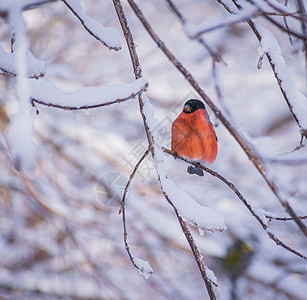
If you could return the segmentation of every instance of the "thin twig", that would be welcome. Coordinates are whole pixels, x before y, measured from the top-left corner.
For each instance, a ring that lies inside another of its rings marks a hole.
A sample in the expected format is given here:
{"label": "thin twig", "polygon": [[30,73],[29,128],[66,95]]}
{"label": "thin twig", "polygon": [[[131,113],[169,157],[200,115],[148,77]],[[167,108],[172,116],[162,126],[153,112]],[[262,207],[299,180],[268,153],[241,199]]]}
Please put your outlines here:
{"label": "thin twig", "polygon": [[[266,218],[270,221],[272,220],[279,221],[293,221],[293,218],[285,217],[272,216],[268,214],[266,214],[264,213]],[[307,218],[307,216],[298,216],[299,219],[306,220]]]}
{"label": "thin twig", "polygon": [[279,202],[294,220],[301,231],[307,236],[307,227],[298,218],[292,207],[287,200],[282,198],[275,181],[269,178],[268,173],[259,155],[245,140],[238,130],[233,126],[199,85],[191,74],[173,54],[167,47],[150,25],[149,23],[138,6],[133,0],[128,0],[128,2],[138,18],[151,37],[173,65],[182,73],[185,78],[212,110],[217,118],[221,119],[220,120],[230,133],[236,140],[263,177]]}
{"label": "thin twig", "polygon": [[126,196],[130,185],[140,165],[147,155],[148,155],[149,151],[149,147],[144,153],[135,166],[133,171],[130,175],[129,179],[125,187],[123,196],[121,202],[121,207],[119,213],[122,213],[122,221],[124,234],[124,244],[130,260],[134,267],[138,269],[141,273],[142,271],[139,267],[135,262],[132,254],[130,250],[130,247],[128,241],[128,234],[126,222],[126,211],[125,207],[126,201]]}
{"label": "thin twig", "polygon": [[87,27],[84,21],[78,14],[69,4],[66,0],[61,0],[78,19],[81,23],[84,28],[85,28],[87,32],[95,38],[105,46],[111,50],[113,50],[117,51],[121,50],[121,47],[119,46],[111,46],[109,45],[93,32]]}
{"label": "thin twig", "polygon": [[173,156],[174,157],[193,165],[196,167],[201,168],[201,169],[215,177],[227,185],[237,196],[250,212],[256,219],[260,224],[267,234],[276,244],[281,246],[290,252],[306,260],[307,260],[307,257],[284,243],[273,234],[269,229],[267,224],[263,222],[262,218],[261,217],[235,186],[235,185],[220,174],[218,172],[214,171],[211,169],[202,165],[198,162],[189,160],[183,157],[176,155],[176,153],[168,149],[163,147],[162,150],[166,153]]}
{"label": "thin twig", "polygon": [[[4,73],[11,76],[16,77],[17,75],[17,74],[2,67],[0,67],[1,74],[2,73]],[[27,78],[31,78],[38,79],[44,77],[45,75],[44,73],[40,73],[38,74],[28,75]]]}
{"label": "thin twig", "polygon": [[[281,13],[280,14],[280,16],[288,16],[300,21],[304,21],[307,22],[307,16],[301,15],[300,16],[299,12],[295,11],[291,13],[286,10],[283,9],[279,6],[281,5],[276,5],[275,3],[268,0],[262,0],[266,3],[277,12]],[[285,3],[282,5],[287,6],[288,4],[288,0],[285,0]],[[249,2],[253,3],[252,0],[249,0]]]}
{"label": "thin twig", "polygon": [[262,13],[263,17],[265,18],[281,30],[285,32],[289,33],[294,36],[298,38],[304,40],[302,41],[307,41],[307,35],[303,34],[300,33],[290,29],[288,26],[288,28],[284,26],[278,22],[273,19],[270,15],[265,12]]}

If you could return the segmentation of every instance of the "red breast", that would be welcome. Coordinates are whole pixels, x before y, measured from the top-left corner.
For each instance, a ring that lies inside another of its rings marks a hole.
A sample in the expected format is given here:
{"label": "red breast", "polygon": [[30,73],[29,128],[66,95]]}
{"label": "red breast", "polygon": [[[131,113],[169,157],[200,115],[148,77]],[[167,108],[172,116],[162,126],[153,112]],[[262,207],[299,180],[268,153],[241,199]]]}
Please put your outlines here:
{"label": "red breast", "polygon": [[193,160],[199,161],[199,162],[203,161],[207,163],[211,163],[215,161],[218,150],[217,140],[216,135],[207,113],[203,107],[191,113],[181,112],[179,116],[173,121],[171,132],[172,132],[171,149],[180,156]]}

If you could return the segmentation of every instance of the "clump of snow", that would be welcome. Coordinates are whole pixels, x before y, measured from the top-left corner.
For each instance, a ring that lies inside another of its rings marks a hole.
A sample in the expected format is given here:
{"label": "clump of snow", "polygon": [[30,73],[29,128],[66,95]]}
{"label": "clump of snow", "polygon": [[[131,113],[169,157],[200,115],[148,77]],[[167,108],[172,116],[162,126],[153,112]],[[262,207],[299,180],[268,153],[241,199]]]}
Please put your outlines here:
{"label": "clump of snow", "polygon": [[254,211],[261,220],[264,223],[262,224],[268,225],[268,219],[269,218],[265,217],[270,215],[270,213],[260,208],[254,208]]}
{"label": "clump of snow", "polygon": [[210,282],[212,283],[216,286],[218,286],[218,282],[216,277],[213,271],[210,269],[206,267],[205,266],[206,275]]}
{"label": "clump of snow", "polygon": [[147,279],[153,274],[153,270],[149,263],[148,262],[143,260],[139,258],[134,258],[134,262],[136,265],[141,275],[142,275]]}
{"label": "clump of snow", "polygon": [[[30,77],[38,77],[42,76],[45,72],[45,63],[35,58],[32,53],[28,49],[27,54],[26,60],[27,66],[27,76]],[[16,53],[15,52],[11,53],[7,53],[0,44],[0,73],[1,71],[5,71],[9,73],[16,74],[17,72],[15,64],[16,57]]]}

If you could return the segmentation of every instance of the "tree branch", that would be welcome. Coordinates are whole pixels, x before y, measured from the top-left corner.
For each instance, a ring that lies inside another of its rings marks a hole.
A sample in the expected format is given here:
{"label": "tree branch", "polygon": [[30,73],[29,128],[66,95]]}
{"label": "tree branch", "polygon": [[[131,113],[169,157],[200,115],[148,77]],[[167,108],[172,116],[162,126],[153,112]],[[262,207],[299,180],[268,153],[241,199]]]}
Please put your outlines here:
{"label": "tree branch", "polygon": [[249,145],[235,127],[233,126],[199,85],[192,75],[172,53],[166,46],[164,42],[163,42],[152,28],[136,3],[132,0],[128,0],[129,4],[140,21],[151,37],[173,65],[182,73],[185,78],[211,109],[215,115],[220,120],[230,133],[236,140],[262,176],[265,180],[277,199],[283,207],[289,214],[306,237],[307,237],[307,228],[297,216],[288,201],[282,198],[279,192],[275,181],[269,178],[268,173],[261,159],[254,149]]}
{"label": "tree branch", "polygon": [[187,159],[179,156],[174,152],[168,149],[163,147],[162,150],[166,153],[185,162],[201,169],[218,179],[228,186],[236,195],[250,212],[256,219],[262,227],[266,232],[270,239],[272,239],[276,244],[281,246],[290,252],[306,260],[307,260],[307,257],[284,243],[273,234],[270,230],[267,224],[265,223],[260,215],[244,197],[232,182],[231,182],[217,172],[212,170],[209,168],[202,165],[198,162]]}
{"label": "tree branch", "polygon": [[94,38],[100,42],[105,46],[111,50],[113,50],[117,51],[121,50],[121,47],[119,46],[111,46],[106,42],[103,40],[96,34],[86,25],[84,20],[83,19],[73,8],[66,0],[61,0],[77,18],[81,23],[82,25],[88,33],[94,37]]}
{"label": "tree branch", "polygon": [[121,207],[119,213],[122,213],[122,221],[124,234],[124,244],[130,260],[134,267],[138,269],[141,273],[142,271],[136,263],[135,264],[134,258],[130,250],[130,247],[128,241],[128,234],[126,222],[126,211],[125,207],[126,201],[126,196],[130,185],[140,165],[147,155],[148,155],[149,151],[149,147],[144,153],[135,166],[133,171],[130,175],[129,179],[125,187],[123,196],[121,202]]}
{"label": "tree branch", "polygon": [[30,99],[32,105],[35,106],[35,103],[40,104],[45,106],[57,108],[65,110],[84,110],[107,106],[117,103],[121,103],[134,98],[139,95],[147,89],[148,85],[149,84],[145,84],[144,88],[135,93],[133,93],[127,97],[118,99],[115,100],[102,103],[90,105],[72,106],[63,105],[55,103],[47,102],[46,102],[42,100],[31,98],[31,101]]}
{"label": "tree branch", "polygon": [[[136,52],[135,45],[131,31],[120,0],[113,0],[113,3],[123,30],[126,41],[129,51],[134,72],[135,78],[137,79],[141,77],[142,71],[139,61],[138,56]],[[190,246],[200,270],[203,279],[207,289],[209,296],[211,300],[215,300],[216,298],[213,290],[212,283],[208,278],[206,274],[206,270],[201,258],[201,256],[197,249],[197,247],[188,228],[188,227],[179,214],[177,210],[168,197],[164,192],[164,196],[174,209],[180,224],[182,228]],[[148,148],[151,153],[153,158],[155,158],[154,145],[154,140],[149,128],[143,108],[144,108],[144,103],[141,95],[139,95],[139,104],[140,112],[142,116],[145,130],[147,136],[149,148]]]}

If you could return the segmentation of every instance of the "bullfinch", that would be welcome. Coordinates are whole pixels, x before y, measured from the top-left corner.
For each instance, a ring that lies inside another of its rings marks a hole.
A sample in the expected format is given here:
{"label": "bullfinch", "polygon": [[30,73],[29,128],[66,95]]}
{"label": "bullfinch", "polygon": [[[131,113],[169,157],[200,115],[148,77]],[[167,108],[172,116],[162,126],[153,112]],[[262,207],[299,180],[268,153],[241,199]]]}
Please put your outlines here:
{"label": "bullfinch", "polygon": [[[217,157],[218,147],[216,133],[210,120],[204,104],[200,101],[196,99],[189,99],[184,105],[183,110],[180,114],[174,121],[172,125],[171,132],[172,136],[171,141],[171,150],[175,152],[179,156],[198,162],[213,163]],[[189,174],[196,174],[203,177],[203,171],[199,168],[190,165],[187,170]]]}

